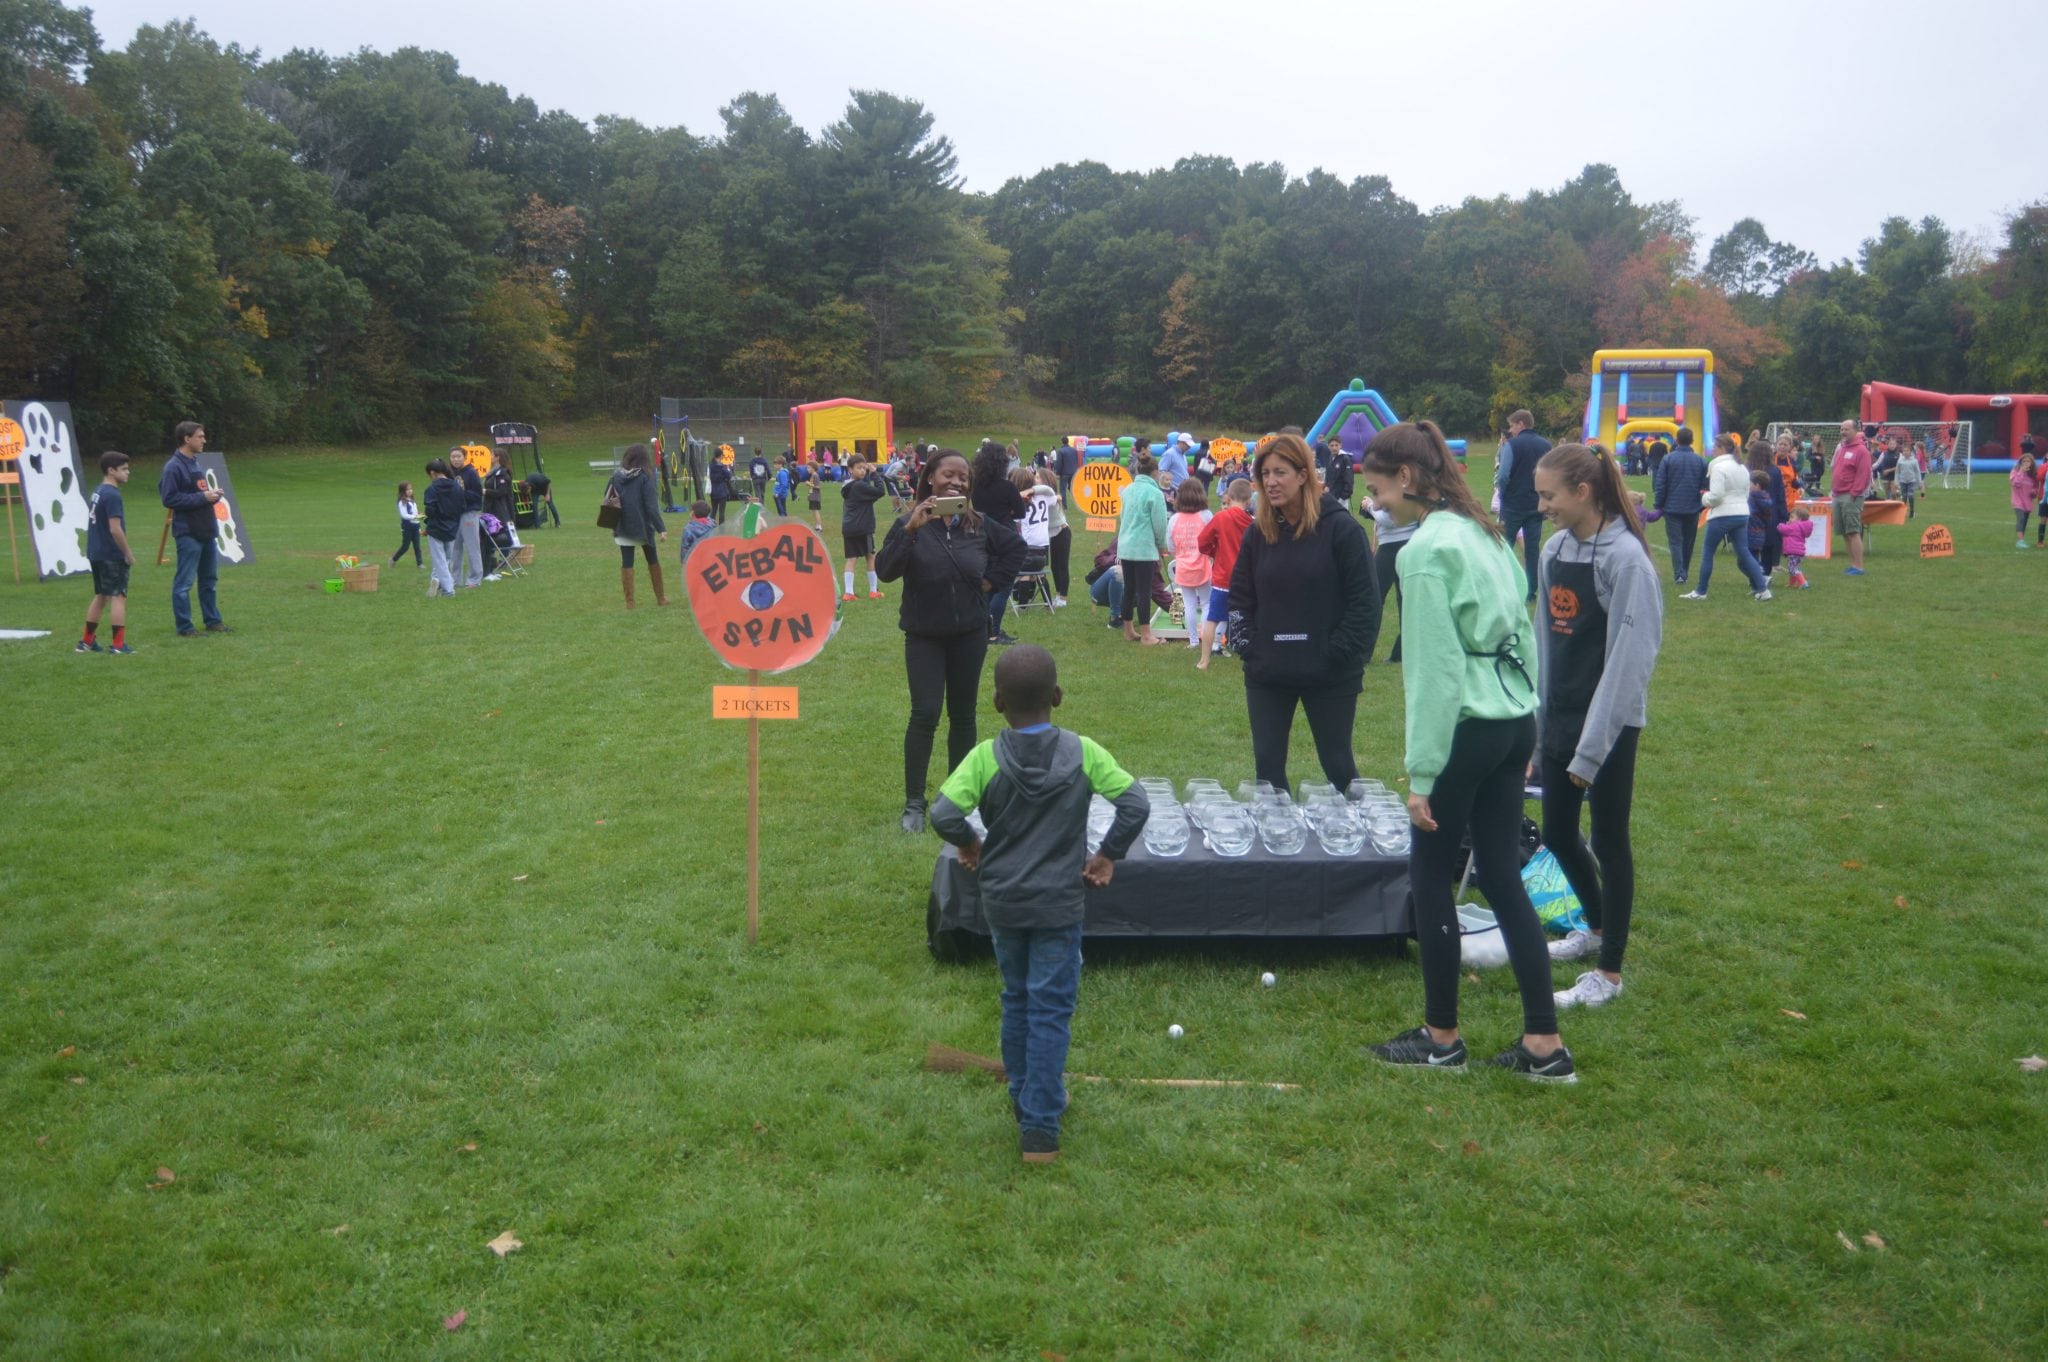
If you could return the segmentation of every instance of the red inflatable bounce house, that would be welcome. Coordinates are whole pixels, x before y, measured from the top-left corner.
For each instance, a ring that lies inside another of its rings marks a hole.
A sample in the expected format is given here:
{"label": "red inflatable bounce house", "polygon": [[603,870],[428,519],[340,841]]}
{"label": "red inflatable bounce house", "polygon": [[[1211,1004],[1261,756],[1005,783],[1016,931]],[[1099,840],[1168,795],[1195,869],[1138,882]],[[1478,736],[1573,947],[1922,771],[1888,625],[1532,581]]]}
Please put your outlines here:
{"label": "red inflatable bounce house", "polygon": [[[1946,394],[1875,381],[1862,386],[1860,408],[1862,423],[1886,423],[1891,402],[1934,411],[1938,421],[1953,422],[1964,412],[2003,412],[2006,417],[2005,443],[2008,451],[2016,452],[2029,429],[2030,418],[2036,410],[2048,411],[2048,394],[1971,395]],[[1971,464],[1976,471],[2009,471],[2010,461],[1997,469],[1989,466],[2000,461],[1972,459]]]}

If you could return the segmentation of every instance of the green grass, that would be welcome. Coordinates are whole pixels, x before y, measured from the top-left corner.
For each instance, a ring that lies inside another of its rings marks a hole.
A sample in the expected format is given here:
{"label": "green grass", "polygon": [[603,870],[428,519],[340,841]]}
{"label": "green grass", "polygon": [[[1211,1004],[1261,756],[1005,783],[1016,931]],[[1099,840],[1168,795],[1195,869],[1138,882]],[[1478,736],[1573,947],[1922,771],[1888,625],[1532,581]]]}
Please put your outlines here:
{"label": "green grass", "polygon": [[[894,601],[858,604],[801,685],[804,719],[764,726],[764,926],[758,947],[743,943],[744,729],[709,721],[708,687],[726,679],[681,608],[626,612],[581,462],[638,433],[594,427],[549,438],[568,529],[543,531],[531,576],[437,602],[407,564],[376,595],[323,595],[334,554],[390,552],[392,487],[437,451],[430,443],[242,457],[233,464],[257,561],[222,574],[231,639],[171,638],[165,569],[137,567],[131,659],[72,655],[86,583],[0,585],[0,626],[53,629],[52,639],[0,645],[7,708],[0,857],[0,1352],[19,1358],[686,1358],[2039,1357],[2048,1326],[2048,1082],[2012,1062],[2048,1047],[2040,909],[2044,554],[2013,551],[2002,479],[1922,508],[1957,533],[1955,560],[1920,563],[1903,532],[1879,530],[1867,580],[1814,563],[1814,588],[1760,607],[1738,589],[1671,606],[1634,819],[1642,881],[1626,998],[1565,1026],[1586,1077],[1574,1091],[1378,1071],[1358,1049],[1418,1018],[1414,960],[1304,947],[1092,950],[1074,1041],[1080,1072],[1291,1079],[1299,1093],[1079,1089],[1061,1163],[1025,1169],[997,1086],[917,1070],[927,1042],[994,1050],[997,992],[990,966],[935,967],[922,948],[922,907],[936,841],[893,831],[904,698]],[[1126,648],[1084,604],[1018,630],[1056,648],[1069,701],[1060,716],[1146,775],[1250,774],[1235,663],[1198,676],[1182,652]],[[1399,675],[1370,669],[1355,742],[1367,772],[1399,774]],[[1504,970],[1467,987],[1466,1028],[1482,1053],[1520,1026]],[[134,537],[153,549],[152,464],[137,469]],[[502,1262],[483,1245],[509,1227],[527,1246]]]}

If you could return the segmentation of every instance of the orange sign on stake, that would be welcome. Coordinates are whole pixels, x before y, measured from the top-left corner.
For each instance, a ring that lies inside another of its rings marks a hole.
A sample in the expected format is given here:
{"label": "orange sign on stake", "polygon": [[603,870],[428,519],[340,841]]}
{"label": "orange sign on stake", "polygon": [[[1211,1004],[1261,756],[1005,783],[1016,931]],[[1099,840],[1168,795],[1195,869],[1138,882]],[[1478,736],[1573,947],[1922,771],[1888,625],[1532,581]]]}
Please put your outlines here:
{"label": "orange sign on stake", "polygon": [[713,719],[795,720],[799,718],[799,690],[795,687],[714,686],[713,693]]}
{"label": "orange sign on stake", "polygon": [[1920,545],[1919,556],[1924,559],[1933,558],[1946,558],[1954,556],[1954,544],[1950,533],[1945,526],[1936,524],[1929,527],[1923,534]]}
{"label": "orange sign on stake", "polygon": [[[1122,508],[1121,496],[1123,489],[1131,484],[1134,477],[1128,468],[1109,460],[1092,460],[1082,464],[1073,482],[1074,494],[1084,513],[1091,521],[1118,517]],[[1097,528],[1093,523],[1089,529]]]}

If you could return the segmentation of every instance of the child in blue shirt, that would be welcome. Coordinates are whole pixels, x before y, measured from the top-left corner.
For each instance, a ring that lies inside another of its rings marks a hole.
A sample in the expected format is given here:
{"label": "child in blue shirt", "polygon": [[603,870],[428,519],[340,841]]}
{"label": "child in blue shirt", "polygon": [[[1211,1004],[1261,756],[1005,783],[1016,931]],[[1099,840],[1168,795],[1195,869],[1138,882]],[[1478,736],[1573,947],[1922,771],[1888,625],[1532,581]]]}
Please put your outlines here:
{"label": "child in blue shirt", "polygon": [[111,644],[105,651],[122,656],[135,651],[125,642],[125,601],[134,557],[125,534],[125,512],[120,488],[131,476],[129,456],[110,450],[99,458],[103,479],[90,500],[86,550],[95,591],[87,610],[83,636],[74,651],[82,653],[103,651],[95,638],[103,610],[108,616],[113,630]]}
{"label": "child in blue shirt", "polygon": [[791,483],[791,471],[786,457],[776,469],[773,482],[773,495],[778,517],[787,517],[787,504]]}
{"label": "child in blue shirt", "polygon": [[714,531],[716,526],[712,518],[712,507],[708,502],[700,500],[692,503],[691,510],[692,517],[683,530],[680,541],[680,561],[686,563],[695,545]]}

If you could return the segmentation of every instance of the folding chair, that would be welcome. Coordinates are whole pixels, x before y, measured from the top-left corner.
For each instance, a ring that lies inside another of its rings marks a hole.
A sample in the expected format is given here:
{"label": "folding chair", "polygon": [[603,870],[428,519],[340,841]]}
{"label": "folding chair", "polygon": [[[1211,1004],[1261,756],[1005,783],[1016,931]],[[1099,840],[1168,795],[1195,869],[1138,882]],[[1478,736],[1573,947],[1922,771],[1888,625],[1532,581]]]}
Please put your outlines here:
{"label": "folding chair", "polygon": [[1025,568],[1016,575],[1010,597],[1010,603],[1014,611],[1020,614],[1034,603],[1034,596],[1049,614],[1053,609],[1055,597],[1047,573],[1048,564],[1043,550],[1029,550]]}

